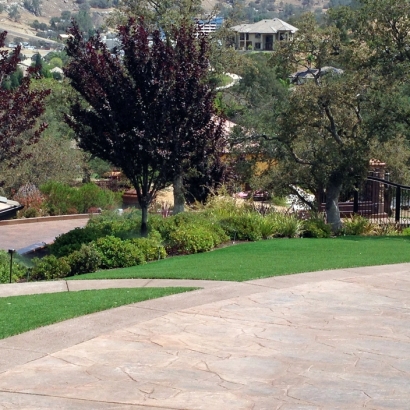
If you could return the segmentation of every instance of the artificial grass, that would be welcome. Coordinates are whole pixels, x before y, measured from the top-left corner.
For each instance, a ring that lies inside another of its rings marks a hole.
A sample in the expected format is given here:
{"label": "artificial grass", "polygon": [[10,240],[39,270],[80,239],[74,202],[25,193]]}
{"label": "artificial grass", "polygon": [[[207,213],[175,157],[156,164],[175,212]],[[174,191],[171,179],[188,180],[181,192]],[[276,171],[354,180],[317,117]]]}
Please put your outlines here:
{"label": "artificial grass", "polygon": [[129,268],[107,270],[73,277],[68,279],[98,279],[141,278],[204,279],[210,280],[243,281],[266,277],[323,270],[410,262],[410,237],[402,236],[380,237],[364,237],[353,236],[324,239],[277,239],[248,243],[243,243],[206,253],[175,257]]}
{"label": "artificial grass", "polygon": [[171,287],[173,288],[134,288],[116,289],[90,290],[74,292],[67,292],[33,295],[17,296],[0,298],[0,339],[28,331],[43,326],[63,321],[72,318],[120,306],[188,291],[194,290],[194,288]]}

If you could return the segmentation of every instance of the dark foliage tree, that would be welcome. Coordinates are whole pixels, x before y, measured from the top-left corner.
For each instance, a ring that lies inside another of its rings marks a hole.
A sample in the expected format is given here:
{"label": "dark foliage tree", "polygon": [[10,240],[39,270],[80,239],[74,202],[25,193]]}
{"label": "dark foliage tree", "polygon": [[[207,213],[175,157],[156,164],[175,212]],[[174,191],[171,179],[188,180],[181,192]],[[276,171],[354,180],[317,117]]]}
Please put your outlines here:
{"label": "dark foliage tree", "polygon": [[[37,141],[41,133],[45,129],[46,124],[37,125],[38,119],[45,109],[44,102],[45,97],[51,92],[48,90],[31,90],[30,85],[31,79],[37,77],[38,73],[35,68],[28,69],[28,75],[21,80],[21,84],[12,89],[0,88],[0,161],[2,164],[6,163],[10,166],[16,166],[21,158],[22,148]],[[4,49],[0,50],[0,84],[9,76],[16,72],[19,61],[20,45],[11,53]],[[0,33],[0,47],[4,47],[7,32]]]}
{"label": "dark foliage tree", "polygon": [[135,188],[142,213],[141,233],[145,234],[147,230],[148,208],[158,191],[188,172],[194,160],[209,158],[218,151],[223,141],[222,121],[215,116],[214,92],[204,80],[208,74],[208,43],[205,37],[197,34],[193,28],[183,26],[173,32],[173,43],[163,40],[159,31],[150,33],[143,24],[130,20],[127,25],[119,26],[119,37],[121,44],[121,54],[118,50],[112,53],[96,36],[85,42],[77,26],[70,28],[71,37],[67,43],[66,52],[72,58],[65,70],[66,76],[71,79],[72,85],[84,98],[85,104],[78,101],[72,105],[71,114],[66,120],[74,130],[80,147],[94,155],[121,168]]}

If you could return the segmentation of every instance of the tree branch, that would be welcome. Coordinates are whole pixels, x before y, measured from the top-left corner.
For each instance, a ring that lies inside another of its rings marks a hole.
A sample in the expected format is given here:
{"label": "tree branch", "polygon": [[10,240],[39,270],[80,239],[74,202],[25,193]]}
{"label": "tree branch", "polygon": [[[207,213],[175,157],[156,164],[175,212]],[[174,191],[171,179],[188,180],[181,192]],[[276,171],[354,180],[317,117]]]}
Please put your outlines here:
{"label": "tree branch", "polygon": [[326,127],[326,129],[330,132],[332,136],[339,145],[343,145],[343,142],[338,134],[336,127],[336,124],[333,116],[328,105],[325,105],[324,108],[326,115],[330,122],[330,127]]}

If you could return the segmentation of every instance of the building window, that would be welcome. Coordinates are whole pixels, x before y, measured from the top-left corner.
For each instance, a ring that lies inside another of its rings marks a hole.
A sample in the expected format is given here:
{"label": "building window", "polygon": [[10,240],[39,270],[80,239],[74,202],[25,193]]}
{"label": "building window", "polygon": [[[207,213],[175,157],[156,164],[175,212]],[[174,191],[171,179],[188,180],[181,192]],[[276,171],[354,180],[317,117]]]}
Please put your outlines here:
{"label": "building window", "polygon": [[261,38],[261,34],[260,33],[256,33],[255,36],[255,38]]}
{"label": "building window", "polygon": [[244,33],[240,33],[240,40],[245,40],[245,36]]}
{"label": "building window", "polygon": [[260,50],[261,48],[261,43],[260,42],[256,42],[254,46],[256,50]]}

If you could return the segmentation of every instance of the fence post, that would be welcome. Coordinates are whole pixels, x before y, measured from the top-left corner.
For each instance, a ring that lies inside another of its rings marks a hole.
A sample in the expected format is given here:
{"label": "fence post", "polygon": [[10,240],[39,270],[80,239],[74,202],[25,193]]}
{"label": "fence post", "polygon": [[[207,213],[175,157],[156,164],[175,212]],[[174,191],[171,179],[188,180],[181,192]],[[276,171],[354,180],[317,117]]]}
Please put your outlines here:
{"label": "fence post", "polygon": [[354,195],[353,213],[356,214],[358,214],[359,210],[359,195],[358,188],[359,190],[358,184],[355,184]]}
{"label": "fence post", "polygon": [[402,187],[398,186],[396,188],[396,200],[395,217],[395,221],[397,224],[400,220],[400,214],[401,196],[401,188]]}

